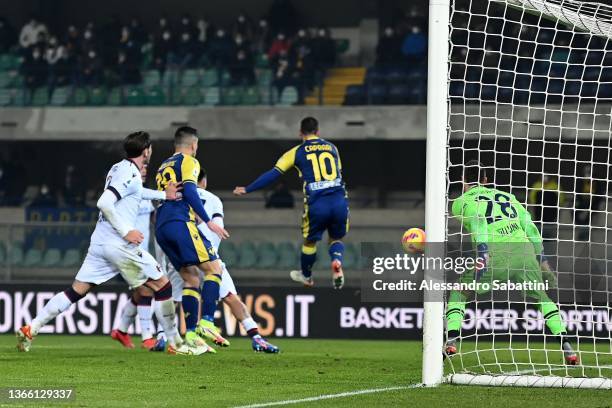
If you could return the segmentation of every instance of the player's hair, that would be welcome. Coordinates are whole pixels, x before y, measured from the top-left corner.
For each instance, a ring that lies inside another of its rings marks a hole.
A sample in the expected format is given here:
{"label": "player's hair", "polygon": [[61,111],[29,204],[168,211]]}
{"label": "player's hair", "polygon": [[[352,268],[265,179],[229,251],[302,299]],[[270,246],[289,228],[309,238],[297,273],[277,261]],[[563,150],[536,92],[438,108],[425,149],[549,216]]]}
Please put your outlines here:
{"label": "player's hair", "polygon": [[468,184],[472,184],[483,183],[487,177],[487,173],[486,168],[482,167],[482,166],[478,160],[470,160],[464,165],[463,172],[463,181]]}
{"label": "player's hair", "polygon": [[140,156],[144,150],[151,146],[151,141],[149,133],[144,131],[138,131],[130,134],[124,139],[124,150],[128,158],[135,158]]}
{"label": "player's hair", "polygon": [[302,119],[300,123],[300,132],[304,135],[308,135],[316,133],[319,129],[319,125],[317,120],[313,117],[307,117],[303,119]]}
{"label": "player's hair", "polygon": [[189,126],[183,126],[178,128],[175,132],[174,139],[174,146],[184,145],[188,145],[193,141],[189,139],[198,138],[198,133],[196,129]]}
{"label": "player's hair", "polygon": [[200,168],[200,171],[197,179],[198,183],[207,176],[206,170],[204,168]]}

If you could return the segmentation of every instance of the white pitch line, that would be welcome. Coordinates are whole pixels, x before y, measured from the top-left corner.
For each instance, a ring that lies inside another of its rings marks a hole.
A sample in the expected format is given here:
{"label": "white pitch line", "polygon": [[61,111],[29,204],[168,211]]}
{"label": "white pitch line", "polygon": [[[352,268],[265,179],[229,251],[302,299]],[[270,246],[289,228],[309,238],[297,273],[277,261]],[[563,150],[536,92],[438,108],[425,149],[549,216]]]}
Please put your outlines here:
{"label": "white pitch line", "polygon": [[320,395],[320,396],[306,398],[290,400],[278,401],[239,406],[233,408],[257,408],[274,406],[295,404],[299,403],[312,402],[322,400],[340,398],[358,395],[387,392],[391,391],[408,389],[420,387],[422,384],[412,384],[407,386],[399,386],[380,388],[359,390],[346,392],[335,394]]}

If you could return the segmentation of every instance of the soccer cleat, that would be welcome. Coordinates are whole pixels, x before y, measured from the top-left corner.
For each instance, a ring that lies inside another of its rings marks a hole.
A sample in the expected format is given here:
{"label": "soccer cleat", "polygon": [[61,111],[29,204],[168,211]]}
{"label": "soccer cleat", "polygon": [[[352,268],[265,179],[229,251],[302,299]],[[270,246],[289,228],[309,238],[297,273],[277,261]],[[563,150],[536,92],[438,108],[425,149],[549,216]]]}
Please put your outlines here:
{"label": "soccer cleat", "polygon": [[157,342],[156,339],[152,338],[148,338],[150,339],[143,340],[141,344],[141,346],[142,348],[150,351],[152,348],[156,347]]}
{"label": "soccer cleat", "polygon": [[31,327],[28,325],[22,327],[16,332],[17,342],[17,350],[21,352],[29,352],[32,344],[33,337],[31,333]]}
{"label": "soccer cleat", "polygon": [[294,270],[290,271],[290,276],[292,280],[296,282],[301,283],[306,287],[310,287],[309,288],[314,286],[314,282],[312,277],[307,277],[303,275],[302,271],[298,270]]}
{"label": "soccer cleat", "polygon": [[166,350],[166,345],[167,343],[165,339],[164,338],[160,338],[158,339],[157,339],[155,344],[151,349],[150,347],[149,351],[156,352],[162,352]]}
{"label": "soccer cleat", "polygon": [[445,349],[445,356],[451,357],[452,356],[456,354],[457,352],[456,338],[452,338],[454,339],[450,339],[446,342]]}
{"label": "soccer cleat", "polygon": [[[206,352],[210,352],[215,353],[216,351],[206,343],[206,341],[193,331],[188,331],[185,336],[185,339],[183,344],[187,346],[188,348],[197,349],[203,348],[207,350]],[[178,345],[177,350],[179,350],[182,348]]]}
{"label": "soccer cleat", "polygon": [[252,338],[252,347],[255,352],[274,353],[279,353],[280,349],[276,346],[270,343],[264,338],[258,335]]}
{"label": "soccer cleat", "polygon": [[179,346],[168,346],[167,353],[173,355],[191,355],[196,356],[201,355],[207,353],[215,353],[216,351],[211,347],[207,345],[203,346],[191,346],[185,343]]}
{"label": "soccer cleat", "polygon": [[125,348],[132,349],[134,348],[134,345],[129,334],[120,331],[114,328],[111,332],[111,337],[115,340],[119,341]]}
{"label": "soccer cleat", "polygon": [[221,336],[218,328],[214,324],[214,323],[204,319],[201,319],[198,324],[196,328],[196,334],[202,338],[212,341],[215,345],[223,347],[227,347],[231,344],[229,341]]}
{"label": "soccer cleat", "polygon": [[332,281],[334,289],[341,289],[344,285],[344,277],[343,273],[342,264],[340,260],[336,259],[334,260],[333,260],[331,264],[332,272]]}
{"label": "soccer cleat", "polygon": [[575,366],[580,364],[579,358],[576,352],[574,351],[569,342],[563,342],[562,347],[565,361],[567,365]]}

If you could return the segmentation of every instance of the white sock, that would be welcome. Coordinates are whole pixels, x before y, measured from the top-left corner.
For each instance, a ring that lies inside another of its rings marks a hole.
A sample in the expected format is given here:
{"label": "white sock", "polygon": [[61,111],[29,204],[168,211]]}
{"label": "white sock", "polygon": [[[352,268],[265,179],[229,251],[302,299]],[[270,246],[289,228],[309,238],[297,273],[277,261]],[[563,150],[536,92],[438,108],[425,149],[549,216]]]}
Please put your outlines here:
{"label": "white sock", "polygon": [[153,337],[153,323],[152,319],[153,311],[151,305],[138,305],[137,310],[141,331],[142,340],[144,341]]}
{"label": "white sock", "polygon": [[39,330],[50,321],[69,308],[73,304],[64,292],[60,292],[48,301],[36,317],[32,320],[31,325],[32,335],[37,335]]}
{"label": "white sock", "polygon": [[246,318],[243,320],[241,322],[244,328],[247,332],[253,329],[258,329],[258,325],[257,324],[253,319],[253,318],[249,316],[250,317]]}
{"label": "white sock", "polygon": [[167,338],[170,345],[176,346],[176,339],[177,329],[175,319],[175,308],[174,301],[171,299],[160,301],[154,301],[154,309],[155,315],[158,321],[162,326]]}
{"label": "white sock", "polygon": [[135,318],[137,311],[137,307],[131,298],[123,308],[118,329],[119,330],[125,333],[128,331],[130,326],[134,324]]}

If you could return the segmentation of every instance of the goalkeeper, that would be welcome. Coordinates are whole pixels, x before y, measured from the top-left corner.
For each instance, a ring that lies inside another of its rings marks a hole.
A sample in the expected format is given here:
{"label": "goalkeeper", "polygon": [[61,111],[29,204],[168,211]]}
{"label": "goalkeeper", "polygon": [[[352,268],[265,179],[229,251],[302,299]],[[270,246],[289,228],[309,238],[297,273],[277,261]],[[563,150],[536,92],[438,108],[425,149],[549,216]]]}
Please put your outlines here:
{"label": "goalkeeper", "polygon": [[[466,273],[462,277],[462,281],[492,282],[496,280],[502,281],[543,283],[544,277],[555,286],[555,277],[544,255],[541,236],[529,213],[516,199],[512,194],[484,186],[488,183],[487,174],[478,161],[470,161],[464,166],[463,181],[463,194],[452,203],[452,214],[460,220],[462,227],[470,233],[478,252],[478,257],[483,260],[481,269],[475,269],[473,277]],[[552,334],[559,338],[567,365],[578,365],[578,357],[573,350],[568,338],[565,324],[561,319],[558,307],[543,290],[527,290],[523,293],[525,298],[536,304],[546,321],[546,325]],[[457,344],[464,315],[467,297],[475,294],[451,290],[446,313],[447,333],[446,353],[449,357],[457,352]],[[487,292],[483,290],[476,294]]]}

